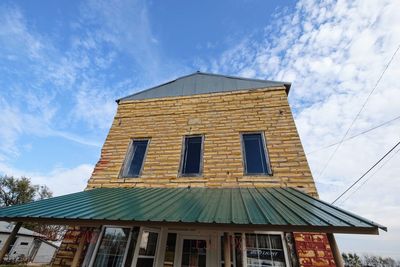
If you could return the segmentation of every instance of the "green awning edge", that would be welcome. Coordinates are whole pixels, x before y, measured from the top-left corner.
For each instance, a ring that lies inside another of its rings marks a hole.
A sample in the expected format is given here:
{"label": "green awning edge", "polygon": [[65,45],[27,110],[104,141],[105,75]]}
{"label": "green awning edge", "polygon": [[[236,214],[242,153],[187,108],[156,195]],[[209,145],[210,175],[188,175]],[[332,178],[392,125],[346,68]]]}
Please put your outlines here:
{"label": "green awning edge", "polygon": [[38,201],[4,208],[0,208],[0,220],[30,222],[38,222],[56,224],[72,224],[77,225],[114,223],[119,224],[130,224],[134,223],[146,225],[153,224],[173,225],[180,224],[191,225],[199,227],[212,227],[217,228],[224,227],[262,229],[286,231],[312,231],[321,232],[378,234],[378,228],[387,231],[386,227],[320,200],[312,197],[294,188],[137,188],[99,188]]}

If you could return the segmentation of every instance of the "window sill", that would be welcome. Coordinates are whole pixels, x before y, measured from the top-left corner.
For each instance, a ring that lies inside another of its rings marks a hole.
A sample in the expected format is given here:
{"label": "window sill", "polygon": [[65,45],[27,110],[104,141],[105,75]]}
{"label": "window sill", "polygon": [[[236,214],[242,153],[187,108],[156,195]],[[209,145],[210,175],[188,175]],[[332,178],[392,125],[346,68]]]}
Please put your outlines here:
{"label": "window sill", "polygon": [[248,173],[244,173],[243,176],[246,177],[272,177],[273,175],[273,173],[258,173],[254,174]]}
{"label": "window sill", "polygon": [[203,176],[203,174],[181,174],[177,177],[180,178],[202,178]]}

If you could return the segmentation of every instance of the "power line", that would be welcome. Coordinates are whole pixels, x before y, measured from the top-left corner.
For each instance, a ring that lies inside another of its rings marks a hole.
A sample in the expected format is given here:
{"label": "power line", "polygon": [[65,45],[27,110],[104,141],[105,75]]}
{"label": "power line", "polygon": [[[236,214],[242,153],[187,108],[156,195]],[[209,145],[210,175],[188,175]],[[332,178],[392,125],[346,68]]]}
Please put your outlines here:
{"label": "power line", "polygon": [[333,157],[336,153],[347,136],[355,122],[365,107],[370,97],[375,90],[379,84],[386,71],[390,65],[394,58],[400,48],[400,44],[395,51],[387,64],[384,69],[374,86],[365,100],[363,104],[358,112],[352,121],[344,136],[342,138],[339,143],[335,148],[335,149],[328,159],[328,160],[322,169],[319,175],[319,178],[321,178],[323,174]]}
{"label": "power line", "polygon": [[[373,127],[369,129],[363,131],[350,137],[345,139],[343,142],[350,140],[362,135],[379,128],[391,123],[396,120],[400,119],[400,116],[397,116],[397,117]],[[312,154],[339,144],[341,142],[337,142],[317,149],[310,152],[306,153],[306,155]]]}
{"label": "power line", "polygon": [[350,186],[341,194],[331,203],[333,204],[336,202],[345,194],[353,187],[362,179],[373,169],[397,147],[400,143],[400,141],[394,146],[382,157],[371,167],[359,178]]}
{"label": "power line", "polygon": [[352,195],[359,191],[360,188],[366,184],[369,180],[375,176],[375,174],[379,172],[391,159],[395,157],[400,150],[399,148],[398,150],[393,153],[376,171],[364,181],[361,185],[348,195],[349,196],[340,203],[340,204],[344,204]]}

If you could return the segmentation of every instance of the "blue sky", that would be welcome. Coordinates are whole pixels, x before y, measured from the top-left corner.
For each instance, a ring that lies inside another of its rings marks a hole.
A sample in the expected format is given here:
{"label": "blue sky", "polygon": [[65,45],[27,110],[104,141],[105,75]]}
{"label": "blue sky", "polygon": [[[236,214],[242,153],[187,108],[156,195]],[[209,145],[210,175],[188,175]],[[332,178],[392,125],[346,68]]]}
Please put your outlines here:
{"label": "blue sky", "polygon": [[[41,5],[28,1],[6,1],[1,4],[0,11],[3,18],[2,43],[2,99],[10,106],[27,115],[39,115],[44,123],[35,135],[22,129],[20,139],[9,148],[14,155],[6,159],[9,164],[31,172],[45,172],[56,167],[71,168],[82,163],[94,164],[99,157],[99,149],[106,135],[115,107],[113,100],[144,88],[200,69],[198,60],[207,60],[220,54],[241,36],[251,34],[261,30],[259,26],[267,24],[274,10],[291,7],[293,2],[274,3],[263,1],[236,1],[228,5],[212,1],[195,4],[178,1],[156,3],[124,2],[41,1]],[[83,139],[79,143],[73,138],[65,138],[64,134]]]}
{"label": "blue sky", "polygon": [[[221,1],[153,1],[127,0],[42,1],[0,1],[0,8],[0,146],[0,173],[31,177],[35,183],[46,184],[58,195],[82,190],[96,162],[116,109],[115,99],[197,70],[250,77],[289,81],[293,83],[289,99],[308,159],[321,196],[324,200],[331,201],[367,169],[399,139],[400,125],[398,120],[344,143],[335,154],[323,172],[333,148],[311,152],[341,139],[393,54],[400,43],[400,6],[396,0],[374,0],[342,1],[322,0],[272,1],[251,0]],[[355,191],[338,205],[388,226],[390,233],[377,237],[345,236],[337,238],[343,250],[371,253],[375,252],[400,258],[395,246],[400,242],[400,211],[399,154],[394,154],[377,173],[372,174],[361,188]],[[398,78],[400,74],[400,56],[396,56],[349,133],[353,135],[390,120],[400,115]]]}

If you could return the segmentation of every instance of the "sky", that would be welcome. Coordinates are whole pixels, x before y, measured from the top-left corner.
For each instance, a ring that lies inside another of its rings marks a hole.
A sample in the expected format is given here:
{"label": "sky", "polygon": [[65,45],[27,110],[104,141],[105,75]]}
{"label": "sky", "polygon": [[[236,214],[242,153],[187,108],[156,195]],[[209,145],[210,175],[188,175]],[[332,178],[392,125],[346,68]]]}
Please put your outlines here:
{"label": "sky", "polygon": [[[209,72],[292,82],[289,100],[295,120],[321,199],[331,202],[400,140],[400,89],[398,79],[400,75],[400,55],[396,53],[400,43],[400,3],[396,0],[325,0],[273,1],[255,0],[207,1],[73,0],[8,1],[2,0],[0,7],[0,174],[30,177],[35,184],[47,184],[56,196],[83,190],[100,155],[100,151],[116,111],[116,99],[198,70]],[[336,205],[387,226],[389,231],[378,236],[356,235],[336,235],[341,251],[391,256],[400,260],[400,155],[398,146],[382,163]],[[326,147],[342,140],[348,130],[347,138],[366,132],[337,146]]]}

